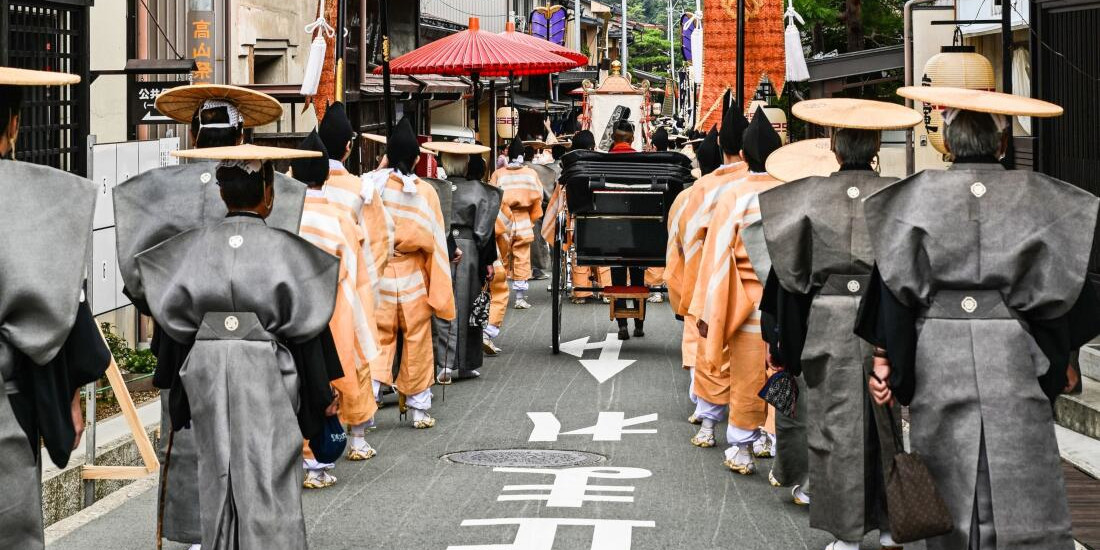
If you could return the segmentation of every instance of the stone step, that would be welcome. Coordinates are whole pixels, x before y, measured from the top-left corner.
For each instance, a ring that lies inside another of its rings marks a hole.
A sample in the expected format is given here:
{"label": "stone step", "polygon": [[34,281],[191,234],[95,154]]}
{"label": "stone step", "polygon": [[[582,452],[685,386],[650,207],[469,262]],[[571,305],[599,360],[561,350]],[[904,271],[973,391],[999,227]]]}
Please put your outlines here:
{"label": "stone step", "polygon": [[1094,343],[1086,346],[1081,349],[1080,358],[1080,366],[1083,375],[1096,380],[1100,380],[1100,344]]}
{"label": "stone step", "polygon": [[1077,395],[1063,395],[1058,398],[1055,404],[1055,418],[1058,424],[1090,438],[1100,440],[1100,382],[1095,378],[1085,376],[1083,380],[1083,392]]}

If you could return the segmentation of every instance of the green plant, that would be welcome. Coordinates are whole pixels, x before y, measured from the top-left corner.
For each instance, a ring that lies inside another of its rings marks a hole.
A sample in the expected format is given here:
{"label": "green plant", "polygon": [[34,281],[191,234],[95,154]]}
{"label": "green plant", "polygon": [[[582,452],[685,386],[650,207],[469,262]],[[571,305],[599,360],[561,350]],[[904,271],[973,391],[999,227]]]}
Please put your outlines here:
{"label": "green plant", "polygon": [[140,374],[148,374],[155,371],[157,364],[157,359],[152,350],[144,349],[142,350],[134,350],[126,364],[126,370],[131,373]]}
{"label": "green plant", "polygon": [[125,366],[134,350],[128,346],[128,344],[124,338],[115,332],[115,328],[112,324],[104,322],[99,325],[111,353],[118,365]]}

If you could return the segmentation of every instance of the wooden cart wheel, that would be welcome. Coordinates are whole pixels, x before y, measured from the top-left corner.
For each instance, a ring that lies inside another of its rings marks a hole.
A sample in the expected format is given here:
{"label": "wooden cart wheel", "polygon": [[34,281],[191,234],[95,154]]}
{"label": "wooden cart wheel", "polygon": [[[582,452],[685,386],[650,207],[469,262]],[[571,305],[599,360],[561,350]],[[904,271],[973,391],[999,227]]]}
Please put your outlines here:
{"label": "wooden cart wheel", "polygon": [[565,283],[563,277],[566,267],[563,237],[564,231],[564,224],[568,221],[563,213],[559,215],[558,226],[553,247],[553,265],[551,285],[552,289],[552,354],[560,354],[561,321],[563,302],[563,287]]}

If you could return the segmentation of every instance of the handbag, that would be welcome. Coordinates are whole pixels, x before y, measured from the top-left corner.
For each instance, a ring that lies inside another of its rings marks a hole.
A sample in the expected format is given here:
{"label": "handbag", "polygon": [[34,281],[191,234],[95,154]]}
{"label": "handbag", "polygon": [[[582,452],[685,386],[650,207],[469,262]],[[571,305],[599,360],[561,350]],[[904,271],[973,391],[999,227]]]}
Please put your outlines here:
{"label": "handbag", "polygon": [[480,291],[473,301],[468,322],[470,327],[478,327],[483,328],[487,326],[490,314],[491,298],[489,290],[489,286],[491,279],[487,277]]}
{"label": "handbag", "polygon": [[322,430],[316,436],[309,440],[309,446],[313,453],[316,461],[327,464],[336,462],[346,449],[347,437],[346,433],[338,415],[333,415],[325,418]]}
{"label": "handbag", "polygon": [[885,477],[885,489],[891,537],[898,543],[910,542],[948,534],[953,530],[953,520],[945,502],[938,492],[935,481],[923,460],[917,453],[905,453],[902,438],[891,407],[886,408],[897,450],[886,468]]}
{"label": "handbag", "polygon": [[797,400],[799,396],[798,388],[792,375],[783,370],[770,376],[758,394],[761,399],[770,404],[779,412],[790,418],[795,418]]}

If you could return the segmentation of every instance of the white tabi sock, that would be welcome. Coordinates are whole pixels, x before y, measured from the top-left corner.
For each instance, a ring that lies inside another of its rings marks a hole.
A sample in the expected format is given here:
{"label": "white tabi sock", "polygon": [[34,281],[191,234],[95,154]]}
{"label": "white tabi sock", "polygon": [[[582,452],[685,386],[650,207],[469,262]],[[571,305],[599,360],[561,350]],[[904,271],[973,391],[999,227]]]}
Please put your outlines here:
{"label": "white tabi sock", "polygon": [[715,426],[717,422],[714,420],[707,418],[703,418],[701,421],[701,426],[699,430],[699,434],[713,435]]}
{"label": "white tabi sock", "polygon": [[832,543],[828,546],[828,550],[859,550],[859,542],[848,542],[837,540]]}
{"label": "white tabi sock", "polygon": [[884,547],[900,547],[901,545],[893,540],[890,532],[886,531],[880,531],[880,545]]}

